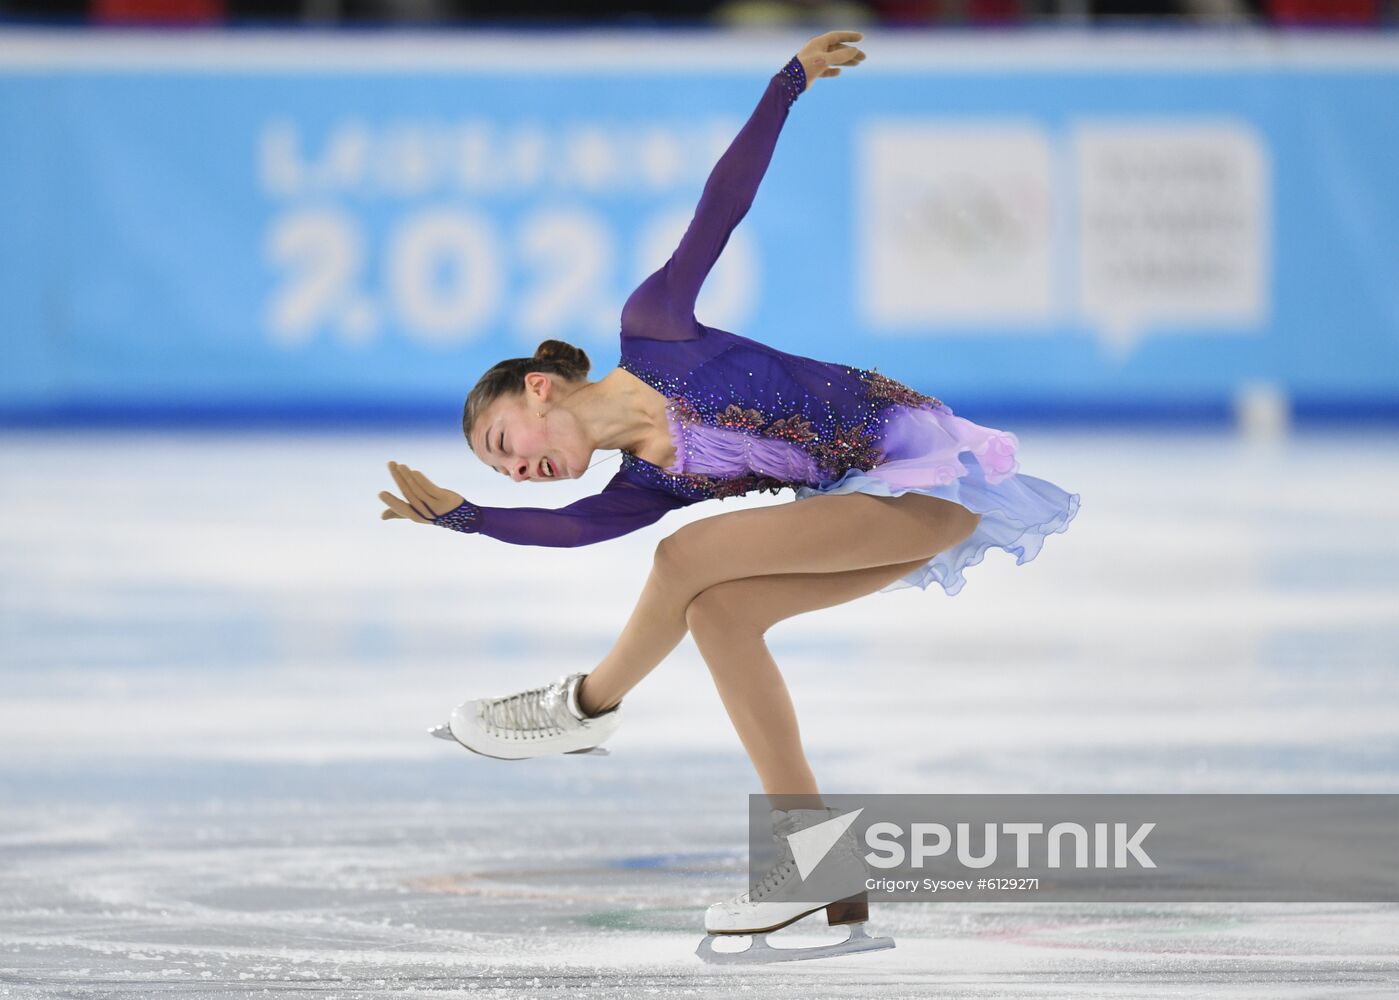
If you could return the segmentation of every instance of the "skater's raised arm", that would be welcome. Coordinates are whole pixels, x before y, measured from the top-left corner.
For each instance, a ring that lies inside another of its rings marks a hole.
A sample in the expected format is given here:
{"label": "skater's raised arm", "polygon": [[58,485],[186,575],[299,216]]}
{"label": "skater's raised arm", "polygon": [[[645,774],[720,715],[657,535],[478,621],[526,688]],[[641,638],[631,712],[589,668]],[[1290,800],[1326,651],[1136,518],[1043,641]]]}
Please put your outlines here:
{"label": "skater's raised arm", "polygon": [[701,335],[693,309],[699,291],[733,231],[749,210],[770,160],[790,106],[815,78],[839,75],[841,65],[857,65],[865,55],[848,43],[862,39],[861,32],[836,30],[813,39],[771,79],[754,112],[712,170],[690,224],[671,258],[637,287],[625,304],[620,318],[623,334],[663,340],[688,340]]}
{"label": "skater's raised arm", "polygon": [[495,507],[475,505],[453,492],[437,487],[415,470],[392,462],[389,466],[406,498],[383,491],[378,495],[388,508],[380,515],[383,520],[401,518],[471,533],[478,533],[513,544],[555,547],[578,547],[618,537],[654,523],[666,513],[695,501],[636,486],[620,470],[600,493],[580,499],[561,508]]}

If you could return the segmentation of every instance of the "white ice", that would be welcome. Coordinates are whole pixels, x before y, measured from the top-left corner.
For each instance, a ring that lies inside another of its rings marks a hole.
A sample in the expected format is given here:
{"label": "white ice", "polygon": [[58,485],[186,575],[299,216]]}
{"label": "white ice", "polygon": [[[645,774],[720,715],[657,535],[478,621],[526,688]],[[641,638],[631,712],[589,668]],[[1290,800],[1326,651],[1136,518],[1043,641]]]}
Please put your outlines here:
{"label": "white ice", "polygon": [[[1399,906],[1366,904],[873,904],[871,932],[895,936],[893,952],[744,971],[702,966],[693,955],[705,904],[744,888],[746,795],[758,789],[695,646],[687,639],[629,698],[612,756],[505,763],[475,758],[425,734],[461,698],[520,689],[596,663],[625,624],[659,539],[687,520],[790,499],[790,494],[700,504],[622,540],[571,550],[520,547],[377,517],[389,458],[408,463],[483,504],[558,506],[601,486],[616,458],[577,483],[516,485],[486,472],[454,435],[6,434],[0,448],[0,996],[488,996],[1391,997],[1399,993]],[[878,594],[779,624],[768,641],[792,688],[817,774],[831,792],[1399,792],[1399,445],[1391,433],[1349,430],[1260,444],[1209,432],[1062,433],[1019,428],[1022,469],[1082,494],[1080,517],[1025,567],[993,551],[954,599],[936,589]]]}

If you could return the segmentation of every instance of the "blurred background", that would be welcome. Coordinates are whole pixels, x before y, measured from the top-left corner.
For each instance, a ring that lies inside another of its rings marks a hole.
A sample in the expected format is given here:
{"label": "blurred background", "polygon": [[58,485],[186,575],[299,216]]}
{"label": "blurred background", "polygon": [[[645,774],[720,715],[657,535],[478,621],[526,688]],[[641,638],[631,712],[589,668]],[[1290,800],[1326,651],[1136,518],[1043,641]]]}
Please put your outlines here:
{"label": "blurred background", "polygon": [[776,58],[831,22],[867,28],[871,56],[858,73],[811,90],[788,122],[760,197],[703,290],[700,319],[814,357],[877,368],[987,420],[1305,422],[1399,417],[1396,144],[1393,115],[1396,45],[1391,31],[1261,27],[1283,9],[1247,12],[1251,26],[1065,27],[1063,18],[962,32],[917,28],[911,11],[851,7],[833,15],[774,5],[748,29],[738,7],[710,10],[680,28],[600,12],[584,27],[531,26],[326,30],[184,28],[66,29],[15,23],[0,36],[0,124],[11,139],[0,165],[0,420],[12,425],[267,422],[292,427],[365,419],[449,425],[479,372],[552,336],[581,344],[601,366],[616,362],[619,305],[683,233],[708,171],[747,116]]}
{"label": "blurred background", "polygon": [[[1399,42],[1389,0],[913,0],[883,3],[472,4],[447,0],[0,0],[0,899],[0,983],[20,996],[385,995],[420,989],[503,996],[555,987],[607,996],[729,994],[735,985],[695,968],[703,906],[742,891],[750,768],[689,639],[633,693],[612,756],[501,765],[425,736],[460,699],[529,688],[598,662],[627,620],[659,539],[688,520],[792,498],[748,497],[692,506],[628,537],[570,551],[517,546],[378,518],[392,458],[484,505],[557,507],[602,488],[619,456],[575,481],[512,485],[471,457],[458,424],[464,395],[489,365],[557,337],[586,348],[599,378],[617,364],[620,304],[675,248],[709,172],[774,74],[813,34],[859,27],[866,63],[811,88],[793,107],[760,192],[699,296],[701,321],[819,359],[875,368],[1021,439],[1021,470],[1082,495],[1078,519],[1025,567],[993,551],[958,596],[901,590],[786,621],[770,631],[822,786],[837,792],[1394,792],[1399,784]],[[1045,977],[1098,995],[1389,996],[1399,976],[1394,905],[1032,907],[994,904],[881,906],[870,929],[900,942],[880,958],[764,976],[763,996],[821,996],[1040,995]]]}
{"label": "blurred background", "polygon": [[1166,24],[1251,23],[1270,25],[1345,25],[1370,28],[1397,16],[1394,0],[879,0],[875,2],[818,2],[811,0],[732,0],[716,3],[699,0],[674,0],[665,4],[621,3],[592,0],[569,3],[530,0],[508,3],[473,3],[461,0],[241,0],[7,0],[0,10],[12,17],[43,19],[68,18],[108,24],[135,21],[206,23],[257,21],[289,23],[383,22],[489,24],[599,23],[650,26],[685,24],[744,27],[806,23],[914,29],[941,26],[1039,25],[1142,20]]}

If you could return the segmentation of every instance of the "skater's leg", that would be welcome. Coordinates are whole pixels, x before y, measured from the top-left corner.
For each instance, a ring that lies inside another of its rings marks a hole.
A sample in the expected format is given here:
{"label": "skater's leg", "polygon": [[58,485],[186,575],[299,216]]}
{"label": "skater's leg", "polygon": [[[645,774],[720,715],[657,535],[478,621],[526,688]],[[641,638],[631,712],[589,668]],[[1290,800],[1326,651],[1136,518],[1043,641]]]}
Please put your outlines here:
{"label": "skater's leg", "polygon": [[737,510],[688,524],[660,542],[648,581],[619,639],[587,679],[579,695],[582,708],[593,715],[612,707],[674,648],[688,631],[686,612],[693,598],[718,583],[749,577],[791,573],[835,573],[927,559],[971,535],[980,517],[957,504],[916,493],[885,497],[857,494],[820,495],[785,504]]}
{"label": "skater's leg", "polygon": [[767,630],[778,622],[812,610],[839,605],[877,591],[921,566],[923,559],[906,563],[826,574],[784,574],[744,578],[718,584],[700,593],[689,605],[686,617],[689,629],[714,678],[720,697],[775,809],[808,808],[811,800],[784,797],[818,795],[818,788],[803,752],[796,715],[785,682],[763,639]]}

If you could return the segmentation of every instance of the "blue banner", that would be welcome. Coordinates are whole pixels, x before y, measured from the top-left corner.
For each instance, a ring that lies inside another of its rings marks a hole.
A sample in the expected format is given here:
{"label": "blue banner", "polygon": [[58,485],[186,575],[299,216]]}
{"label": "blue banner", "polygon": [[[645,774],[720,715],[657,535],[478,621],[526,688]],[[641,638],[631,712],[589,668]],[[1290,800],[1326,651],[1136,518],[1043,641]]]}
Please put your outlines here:
{"label": "blue banner", "polygon": [[[11,419],[69,410],[203,412],[456,407],[484,368],[555,336],[586,348],[600,376],[617,361],[618,311],[631,289],[671,253],[711,168],[789,53],[775,50],[769,67],[711,73],[692,66],[622,70],[535,63],[527,73],[476,68],[103,66],[33,61],[0,69],[0,410]],[[929,61],[821,81],[795,103],[761,190],[700,295],[701,321],[824,360],[876,368],[971,413],[1019,402],[1049,410],[1220,407],[1245,385],[1264,382],[1303,404],[1370,409],[1399,405],[1399,42],[1384,60],[1229,65],[1093,65],[1090,39],[1082,66],[1034,64],[978,73]]]}

